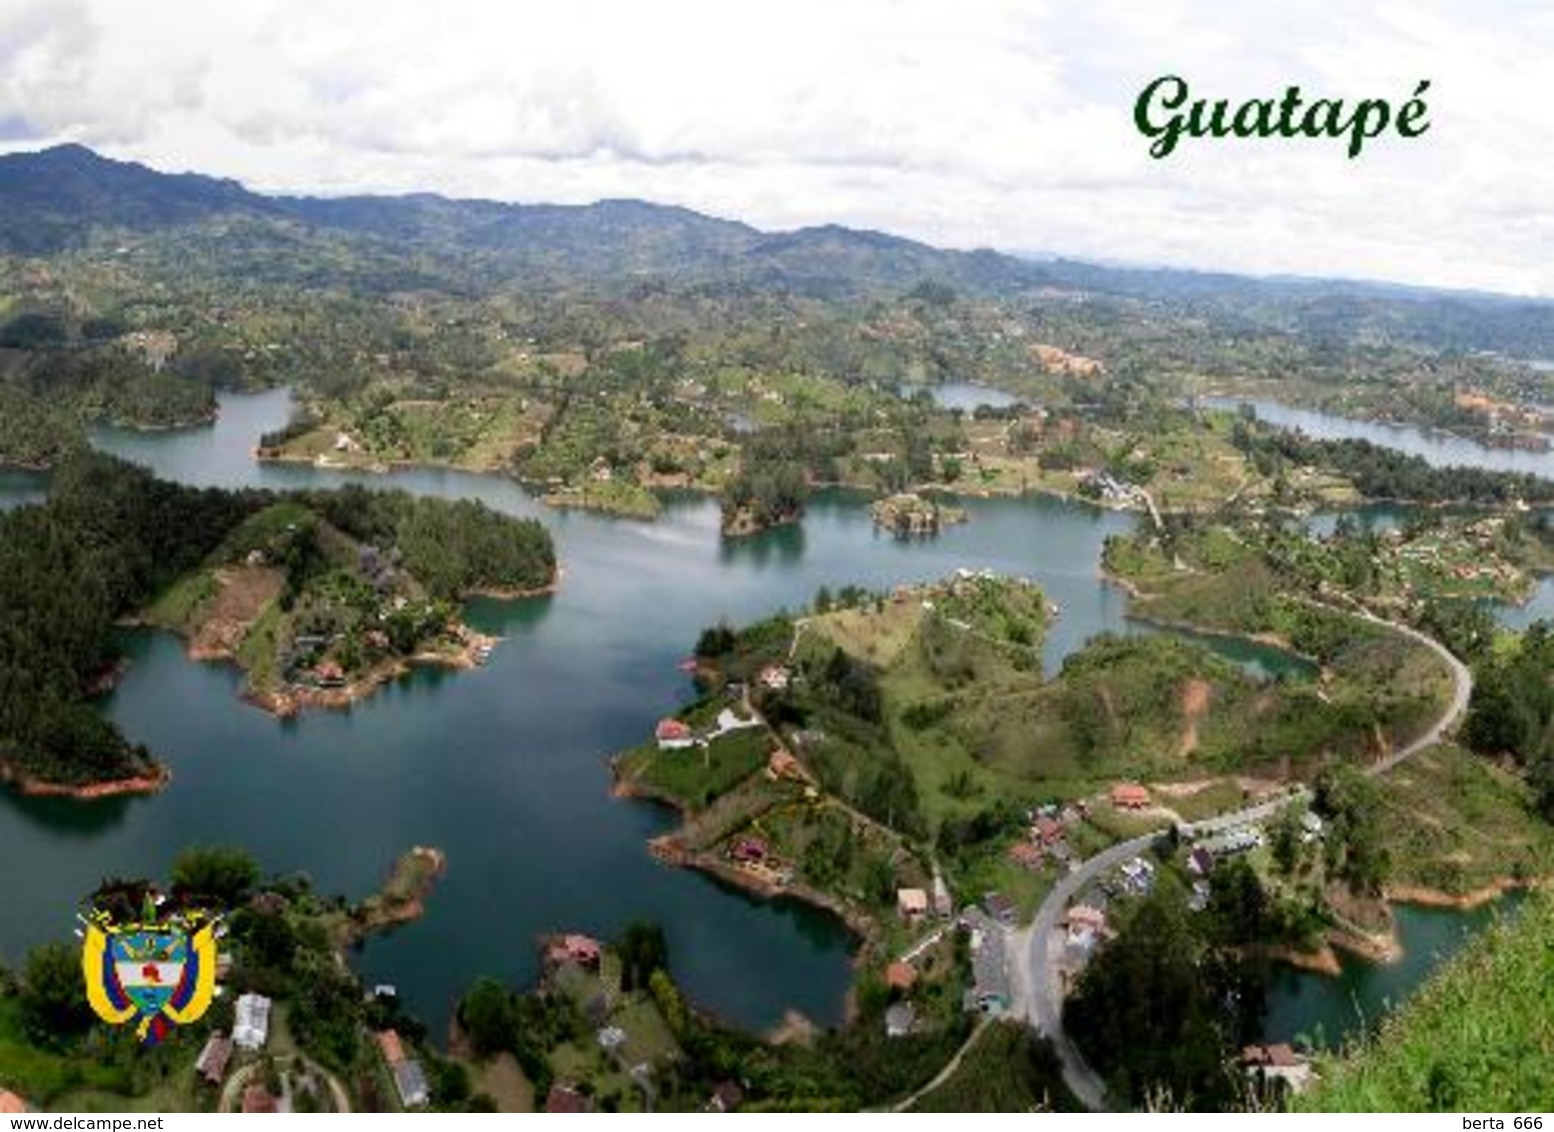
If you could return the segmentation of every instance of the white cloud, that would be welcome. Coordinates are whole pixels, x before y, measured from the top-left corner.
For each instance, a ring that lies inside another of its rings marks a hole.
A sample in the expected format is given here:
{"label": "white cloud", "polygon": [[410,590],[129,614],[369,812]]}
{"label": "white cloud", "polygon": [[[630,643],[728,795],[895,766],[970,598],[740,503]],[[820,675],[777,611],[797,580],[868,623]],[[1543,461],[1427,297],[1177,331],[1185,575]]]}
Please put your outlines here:
{"label": "white cloud", "polygon": [[[432,190],[505,199],[582,201],[621,194],[684,204],[773,228],[832,221],[884,228],[950,246],[978,245],[1259,272],[1338,274],[1554,295],[1554,127],[1542,111],[1542,82],[1554,57],[1554,13],[1541,4],[1428,1],[1422,4],[1213,4],[1197,0],[943,3],[939,0],[790,0],[762,5],[705,0],[525,2],[244,0],[235,3],[0,0],[0,137],[13,147],[69,138],[159,166],[235,176],[258,188],[302,192]],[[1147,80],[1169,71],[1188,77],[1196,94],[1237,99],[1276,95],[1295,81],[1311,96],[1408,98],[1419,79],[1430,78],[1431,132],[1411,143],[1384,137],[1351,162],[1341,141],[1185,141],[1170,159],[1153,162],[1132,125],[1132,102]]]}

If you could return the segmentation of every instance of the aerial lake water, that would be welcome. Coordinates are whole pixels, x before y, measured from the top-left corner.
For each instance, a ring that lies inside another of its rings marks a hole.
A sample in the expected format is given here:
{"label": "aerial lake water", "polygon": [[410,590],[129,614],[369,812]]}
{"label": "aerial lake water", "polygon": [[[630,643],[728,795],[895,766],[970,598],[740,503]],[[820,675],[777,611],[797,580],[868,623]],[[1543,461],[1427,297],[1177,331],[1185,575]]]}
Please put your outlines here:
{"label": "aerial lake water", "polygon": [[1466,466],[1533,474],[1554,479],[1554,449],[1540,452],[1494,447],[1441,431],[1348,418],[1319,410],[1295,407],[1268,400],[1219,397],[1203,398],[1205,405],[1221,408],[1234,408],[1241,404],[1250,404],[1259,420],[1280,427],[1299,430],[1314,439],[1366,439],[1378,445],[1422,457],[1428,463],[1436,467]]}
{"label": "aerial lake water", "polygon": [[[1135,518],[1045,497],[966,500],[971,519],[932,540],[902,541],[876,532],[861,498],[828,492],[815,499],[802,525],[731,543],[719,538],[717,503],[696,495],[673,497],[656,524],[547,509],[510,479],[428,468],[377,475],[255,462],[251,451],[259,433],[284,423],[292,406],[287,392],[225,394],[214,426],[156,434],[94,429],[97,445],[181,482],[212,486],[314,487],[352,481],[446,497],[475,497],[506,513],[543,518],[555,536],[565,578],[555,597],[514,603],[475,601],[467,613],[473,624],[505,638],[486,667],[466,674],[421,669],[346,712],[313,712],[282,722],[238,700],[241,675],[229,666],[193,663],[171,635],[141,631],[128,634],[129,670],[103,706],[132,739],[149,745],[174,770],[173,786],[159,796],[88,804],[0,795],[0,960],[15,963],[29,945],[67,934],[79,899],[108,874],[164,876],[176,851],[191,843],[236,843],[254,850],[269,871],[307,871],[321,891],[360,897],[375,889],[399,853],[417,843],[445,849],[450,867],[421,920],[368,943],[355,962],[368,981],[395,983],[409,1007],[440,1028],[457,994],[480,974],[522,985],[536,974],[536,938],[556,929],[612,936],[633,918],[654,918],[667,929],[673,970],[695,1002],[753,1030],[769,1027],[791,1008],[824,1025],[839,1021],[850,976],[851,939],[832,917],[790,902],[764,903],[648,857],[644,843],[674,821],[656,805],[610,798],[609,754],[650,734],[654,721],[683,702],[690,685],[677,667],[702,627],[722,617],[737,622],[808,603],[818,588],[933,579],[961,566],[1033,577],[1062,610],[1043,648],[1047,672],[1099,631],[1130,631],[1125,594],[1102,581],[1097,564],[1105,537],[1131,529]],[[1299,660],[1252,644],[1205,638],[1203,642],[1262,677],[1300,667]],[[1296,1005],[1322,997],[1293,976],[1275,988],[1269,1019],[1306,1017]],[[41,499],[45,477],[14,475],[0,479],[0,507]],[[1330,1031],[1343,1023],[1344,1004],[1330,987]]]}

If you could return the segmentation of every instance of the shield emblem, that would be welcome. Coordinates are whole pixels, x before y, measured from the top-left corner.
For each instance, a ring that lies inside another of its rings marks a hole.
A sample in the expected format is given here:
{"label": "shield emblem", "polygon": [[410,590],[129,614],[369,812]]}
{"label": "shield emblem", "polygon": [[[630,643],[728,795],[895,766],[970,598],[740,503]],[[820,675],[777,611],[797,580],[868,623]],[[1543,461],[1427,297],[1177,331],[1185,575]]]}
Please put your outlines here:
{"label": "shield emblem", "polygon": [[115,925],[104,913],[87,920],[83,952],[83,970],[89,1003],[100,1018],[114,1026],[135,1022],[137,1035],[148,1045],[160,1041],[173,1025],[193,1022],[204,1014],[213,998],[216,969],[215,924],[198,913],[177,915],[161,922]]}

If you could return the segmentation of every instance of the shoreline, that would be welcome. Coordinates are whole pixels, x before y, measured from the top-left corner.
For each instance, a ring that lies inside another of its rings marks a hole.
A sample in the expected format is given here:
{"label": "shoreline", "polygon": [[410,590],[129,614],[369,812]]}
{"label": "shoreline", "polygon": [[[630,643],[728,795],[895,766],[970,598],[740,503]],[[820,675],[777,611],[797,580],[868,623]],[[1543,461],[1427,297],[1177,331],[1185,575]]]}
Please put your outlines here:
{"label": "shoreline", "polygon": [[[254,689],[247,681],[247,671],[231,648],[198,648],[184,633],[157,625],[137,613],[125,623],[154,627],[174,633],[184,640],[187,658],[200,663],[229,663],[245,673],[245,682],[238,698],[283,720],[297,717],[304,708],[347,709],[376,693],[379,688],[407,675],[416,667],[440,667],[467,672],[484,666],[480,653],[488,654],[501,641],[500,637],[479,632],[460,620],[454,629],[460,643],[451,651],[422,651],[383,660],[363,671],[356,679],[337,687],[285,686],[266,690]],[[565,573],[558,564],[546,585],[528,588],[479,587],[464,594],[460,601],[482,598],[504,602],[551,596],[558,592]]]}
{"label": "shoreline", "polygon": [[[460,671],[468,671],[483,666],[475,655],[482,647],[493,648],[500,638],[478,633],[463,625],[466,635],[458,650],[448,653],[424,651],[383,661],[366,670],[355,679],[341,686],[329,688],[302,686],[263,691],[246,686],[240,694],[241,699],[280,718],[295,718],[305,708],[346,709],[376,693],[381,687],[403,677],[416,667],[442,667]],[[191,659],[237,663],[233,656],[195,657],[191,651]]]}
{"label": "shoreline", "polygon": [[56,782],[34,776],[17,768],[12,760],[0,757],[0,783],[19,795],[26,797],[61,797],[79,801],[94,801],[112,797],[153,795],[165,790],[172,780],[172,771],[164,765],[156,764],[148,774],[78,784]]}
{"label": "shoreline", "polygon": [[[425,915],[425,902],[436,889],[447,870],[446,853],[439,848],[417,845],[396,859],[388,878],[380,889],[349,909],[346,922],[341,928],[337,949],[340,954],[364,941],[368,936],[416,921]],[[413,869],[421,874],[413,880],[408,892],[397,898],[391,891],[403,873]]]}
{"label": "shoreline", "polygon": [[693,816],[679,799],[622,775],[618,756],[609,760],[612,777],[611,797],[660,805],[672,810],[681,822],[676,829],[649,839],[646,843],[649,854],[663,864],[701,872],[746,894],[767,902],[788,899],[836,917],[857,940],[851,963],[855,970],[863,964],[867,951],[878,939],[873,917],[850,908],[839,899],[801,883],[779,886],[764,882],[707,851],[690,851],[678,843],[680,833]]}

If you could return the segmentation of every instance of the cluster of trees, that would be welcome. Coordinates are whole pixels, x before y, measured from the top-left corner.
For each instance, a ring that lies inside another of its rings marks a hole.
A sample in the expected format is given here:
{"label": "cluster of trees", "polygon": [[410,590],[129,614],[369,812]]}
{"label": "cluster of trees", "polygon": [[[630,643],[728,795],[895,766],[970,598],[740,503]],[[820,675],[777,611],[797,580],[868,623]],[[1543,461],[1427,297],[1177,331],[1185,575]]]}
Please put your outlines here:
{"label": "cluster of trees", "polygon": [[1324,770],[1315,781],[1313,808],[1326,822],[1324,846],[1329,874],[1345,882],[1355,894],[1374,897],[1380,895],[1391,871],[1392,860],[1383,832],[1381,791],[1375,781],[1351,764],[1338,764]]}
{"label": "cluster of trees", "polygon": [[193,489],[156,480],[145,471],[105,456],[81,451],[58,468],[48,503],[0,514],[0,607],[8,612],[0,622],[0,750],[24,773],[55,781],[80,783],[142,773],[151,767],[148,752],[130,745],[87,699],[116,665],[119,654],[114,619],[139,607],[178,576],[196,566],[259,501],[254,494]]}
{"label": "cluster of trees", "polygon": [[8,382],[0,380],[0,466],[31,468],[50,468],[85,442],[80,424],[62,409]]}
{"label": "cluster of trees", "polygon": [[1208,924],[1191,917],[1178,894],[1162,888],[1143,900],[1110,944],[1092,959],[1064,1008],[1065,1027],[1116,1096],[1135,1106],[1151,1105],[1200,1111],[1221,1111],[1241,1099],[1242,1083],[1229,1063],[1242,1044],[1259,1039],[1265,994],[1261,964],[1212,939]]}
{"label": "cluster of trees", "polygon": [[1509,756],[1527,770],[1541,813],[1554,822],[1554,678],[1554,623],[1539,620],[1524,633],[1517,648],[1481,658],[1475,666],[1475,687],[1463,731],[1463,740],[1475,750],[1494,757]]}
{"label": "cluster of trees", "polygon": [[808,480],[803,465],[791,462],[756,462],[747,454],[741,468],[726,484],[722,494],[722,506],[725,524],[730,525],[745,515],[757,530],[801,517],[809,492]]}
{"label": "cluster of trees", "polygon": [[546,587],[554,581],[557,565],[553,543],[546,528],[537,520],[512,518],[474,500],[447,500],[414,496],[402,490],[376,491],[350,484],[334,491],[308,493],[302,498],[312,509],[332,525],[363,544],[397,551],[400,564],[425,587],[431,597],[452,601],[483,591],[523,591]]}

